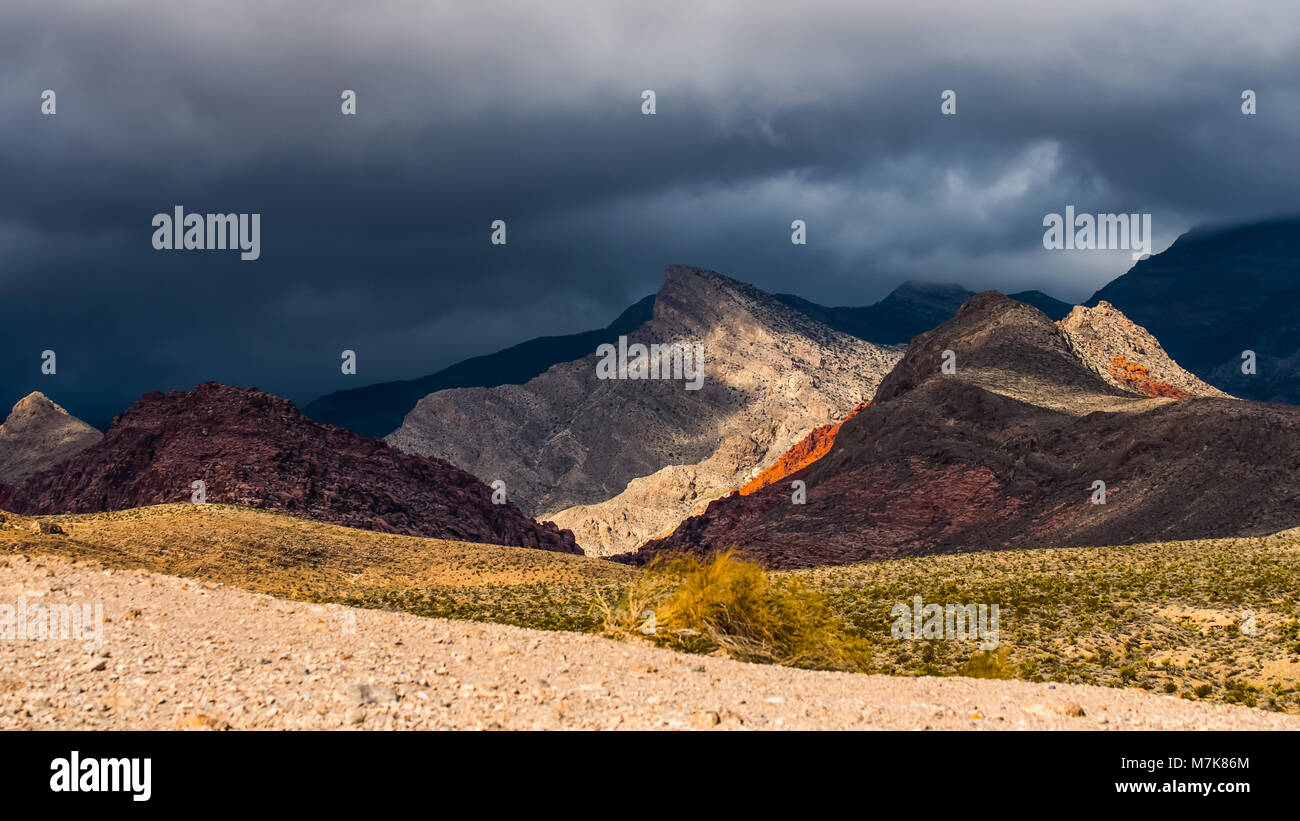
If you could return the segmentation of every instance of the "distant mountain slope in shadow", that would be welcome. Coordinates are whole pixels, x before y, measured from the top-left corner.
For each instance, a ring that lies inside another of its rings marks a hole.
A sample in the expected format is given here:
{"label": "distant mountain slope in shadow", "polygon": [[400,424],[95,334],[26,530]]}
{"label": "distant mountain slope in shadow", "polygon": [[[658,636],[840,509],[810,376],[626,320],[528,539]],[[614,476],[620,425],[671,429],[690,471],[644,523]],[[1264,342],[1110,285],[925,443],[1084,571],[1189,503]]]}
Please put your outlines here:
{"label": "distant mountain slope in shadow", "polygon": [[[443,389],[524,384],[555,365],[584,357],[606,342],[613,342],[652,319],[655,296],[651,294],[628,308],[606,328],[570,335],[539,337],[493,353],[464,360],[432,375],[416,379],[385,382],[327,394],[309,403],[303,411],[317,421],[346,428],[366,436],[382,437],[394,432],[422,397]],[[864,340],[883,345],[905,344],[915,336],[946,321],[973,293],[960,286],[906,281],[880,302],[867,307],[825,307],[791,294],[773,294],[775,298],[830,327]],[[1025,291],[1011,297],[1038,307],[1054,319],[1061,319],[1073,306],[1037,291]]]}
{"label": "distant mountain slope in shadow", "polygon": [[1008,294],[1008,298],[1030,305],[1037,308],[1054,321],[1059,321],[1065,318],[1075,306],[1071,304],[1057,299],[1038,290],[1029,290]]}
{"label": "distant mountain slope in shadow", "polygon": [[603,343],[616,341],[618,336],[627,334],[651,318],[655,298],[651,294],[627,309],[606,328],[574,334],[535,338],[494,353],[465,360],[429,376],[411,380],[387,382],[332,393],[316,399],[303,409],[306,414],[317,421],[342,427],[367,436],[382,437],[396,430],[422,397],[447,388],[481,387],[487,388],[510,384],[522,384],[543,373],[552,366],[588,355]]}
{"label": "distant mountain slope in shadow", "polygon": [[289,401],[259,391],[204,382],[191,392],[148,393],[117,419],[102,440],[62,464],[32,476],[19,486],[0,486],[0,508],[22,514],[93,513],[193,500],[193,482],[203,481],[206,501],[279,511],[331,523],[392,533],[579,553],[571,533],[527,519],[514,505],[492,503],[492,491],[468,473],[441,461],[403,453],[379,441],[311,421]]}
{"label": "distant mountain slope in shadow", "polygon": [[[866,307],[825,307],[791,294],[776,294],[777,298],[815,319],[841,331],[878,344],[906,344],[916,336],[934,328],[951,318],[974,293],[959,285],[907,280],[879,302]],[[1073,306],[1035,290],[1008,295],[1012,299],[1033,305],[1054,320],[1062,319]]]}
{"label": "distant mountain slope in shadow", "polygon": [[[750,495],[721,498],[666,538],[648,543],[626,560],[641,563],[666,550],[702,554],[731,546],[772,567],[796,567],[922,554],[992,549],[1082,545],[1265,534],[1300,524],[1300,408],[1241,401],[1221,396],[1180,369],[1156,345],[1143,356],[1151,376],[1203,392],[1185,399],[1150,398],[1117,386],[1106,372],[1106,357],[1139,355],[1121,345],[1146,333],[1114,312],[1055,324],[1040,311],[991,291],[974,296],[950,321],[916,339],[899,365],[884,379],[872,403],[842,425],[829,452],[810,466]],[[806,504],[793,504],[789,481],[806,482]],[[1105,482],[1105,504],[1093,504],[1097,481]],[[942,370],[955,357],[955,374]]]}
{"label": "distant mountain slope in shadow", "polygon": [[[1106,300],[1137,322],[1149,329],[1179,363],[1206,381],[1234,395],[1263,401],[1300,403],[1300,263],[1300,217],[1288,217],[1229,227],[1197,228],[1179,237],[1167,250],[1140,262],[1098,291],[1085,303],[1091,306]],[[1244,350],[1256,353],[1256,374],[1242,373]]]}

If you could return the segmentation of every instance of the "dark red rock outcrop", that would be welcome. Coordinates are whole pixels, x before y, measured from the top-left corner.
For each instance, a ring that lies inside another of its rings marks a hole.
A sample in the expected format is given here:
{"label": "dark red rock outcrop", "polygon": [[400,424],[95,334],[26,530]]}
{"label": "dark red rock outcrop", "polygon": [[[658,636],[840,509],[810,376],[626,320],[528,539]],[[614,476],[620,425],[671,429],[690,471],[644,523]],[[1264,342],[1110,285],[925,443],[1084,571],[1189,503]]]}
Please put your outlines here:
{"label": "dark red rock outcrop", "polygon": [[[872,403],[842,425],[828,454],[782,481],[748,495],[716,500],[664,539],[649,542],[629,559],[639,564],[666,550],[702,554],[731,547],[771,567],[795,567],[924,554],[994,549],[1130,543],[1159,540],[1261,535],[1300,524],[1300,409],[1217,397],[1150,398],[1112,386],[1075,357],[1058,327],[1037,310],[988,291],[972,298],[951,321],[915,339],[901,363],[884,379]],[[790,480],[806,481],[806,504],[792,504]],[[1106,483],[1106,503],[1092,504],[1094,481]],[[946,350],[955,355],[956,373],[942,373]]]}
{"label": "dark red rock outcrop", "polygon": [[493,505],[491,489],[468,473],[440,460],[406,454],[379,441],[311,421],[289,401],[256,390],[204,383],[191,392],[147,393],[115,421],[103,440],[58,467],[36,474],[19,486],[0,487],[0,508],[26,514],[97,512],[192,500],[191,482],[204,481],[207,501],[268,509],[347,526],[394,533],[581,553],[569,531],[528,519],[513,504]]}

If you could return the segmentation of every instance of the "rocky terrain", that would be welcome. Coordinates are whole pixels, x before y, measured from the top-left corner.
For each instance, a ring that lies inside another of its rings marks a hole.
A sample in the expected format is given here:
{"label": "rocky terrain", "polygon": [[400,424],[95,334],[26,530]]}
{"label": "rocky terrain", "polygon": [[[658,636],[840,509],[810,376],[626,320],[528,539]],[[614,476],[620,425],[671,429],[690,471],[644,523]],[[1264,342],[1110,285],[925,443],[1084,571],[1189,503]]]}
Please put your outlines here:
{"label": "rocky terrain", "polygon": [[[1209,383],[1236,396],[1262,401],[1300,403],[1300,313],[1294,309],[1300,298],[1300,218],[1291,217],[1228,227],[1202,227],[1180,236],[1166,251],[1136,263],[1130,270],[1095,293],[1086,304],[1110,303],[1154,334],[1177,362]],[[1255,373],[1243,374],[1243,352],[1249,350],[1256,354]]]}
{"label": "rocky terrain", "polygon": [[631,550],[649,537],[670,531],[679,521],[756,476],[816,426],[837,422],[871,394],[900,354],[829,328],[753,287],[707,270],[670,266],[655,301],[653,319],[627,336],[630,344],[703,344],[705,377],[700,390],[686,390],[683,380],[597,379],[596,355],[556,366],[524,385],[446,390],[425,397],[388,441],[405,451],[436,456],[468,470],[488,483],[500,478],[521,510],[572,530],[589,554],[606,555]]}
{"label": "rocky terrain", "polygon": [[287,601],[191,580],[44,557],[0,558],[0,601],[47,605],[102,605],[104,642],[53,639],[0,642],[0,729],[587,729],[1300,729],[1296,716],[1101,687],[957,678],[911,678],[808,671],[695,656],[584,635],[424,618],[398,613]]}
{"label": "rocky terrain", "polygon": [[[989,291],[972,298],[951,321],[916,339],[899,365],[884,379],[871,405],[843,424],[828,454],[792,476],[807,483],[807,504],[793,504],[785,483],[716,501],[666,538],[645,544],[632,559],[644,562],[659,551],[705,553],[729,545],[771,567],[797,567],[911,555],[1016,547],[1090,545],[1267,534],[1300,524],[1300,409],[1210,396],[1153,399],[1099,376],[1096,363],[1081,361],[1065,331],[1036,309]],[[1148,359],[1164,379],[1183,379],[1176,372],[1147,346]],[[955,354],[955,373],[944,373],[945,350]],[[1127,343],[1111,340],[1090,350],[1107,352]],[[1105,503],[1095,503],[1099,480],[1105,484]],[[1062,326],[1083,327],[1090,313]],[[1128,339],[1142,336],[1128,324]]]}
{"label": "rocky terrain", "polygon": [[1146,329],[1134,323],[1108,302],[1101,301],[1095,307],[1075,306],[1067,317],[1057,323],[1073,353],[1098,376],[1116,387],[1149,396],[1168,396],[1175,399],[1193,396],[1227,397],[1224,392],[1207,384],[1181,367],[1169,357],[1160,344]]}
{"label": "rocky terrain", "polygon": [[71,415],[39,392],[33,392],[19,401],[0,428],[0,483],[15,483],[41,471],[65,461],[101,439],[102,433]]}
{"label": "rocky terrain", "polygon": [[190,392],[148,393],[117,419],[102,440],[60,465],[36,474],[18,486],[0,486],[0,509],[29,514],[111,511],[194,499],[193,481],[205,482],[205,501],[282,511],[322,521],[385,532],[580,553],[570,533],[532,521],[511,504],[492,504],[491,490],[468,473],[440,460],[405,454],[379,441],[311,421],[289,401],[255,390],[205,383]]}
{"label": "rocky terrain", "polygon": [[[382,437],[398,429],[407,413],[425,396],[441,390],[462,387],[490,387],[523,384],[559,364],[584,357],[603,343],[614,342],[652,319],[655,298],[652,294],[629,307],[606,328],[580,333],[532,339],[491,354],[473,357],[422,378],[381,383],[330,393],[309,403],[303,411],[316,421],[346,428],[367,436]],[[947,321],[973,293],[960,286],[914,281],[904,282],[879,303],[863,307],[825,307],[791,294],[774,294],[775,298],[830,327],[868,341],[884,345],[905,344],[916,335]],[[1055,320],[1064,317],[1073,306],[1038,291],[1012,293],[1011,298],[1036,306]]]}

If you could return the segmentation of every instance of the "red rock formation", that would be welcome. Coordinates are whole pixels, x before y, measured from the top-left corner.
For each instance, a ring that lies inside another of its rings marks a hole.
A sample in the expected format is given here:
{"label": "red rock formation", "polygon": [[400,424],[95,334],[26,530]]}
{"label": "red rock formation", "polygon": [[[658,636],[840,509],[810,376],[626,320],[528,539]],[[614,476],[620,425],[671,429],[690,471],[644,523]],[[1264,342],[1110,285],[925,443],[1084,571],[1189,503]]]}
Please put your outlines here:
{"label": "red rock formation", "polygon": [[1114,386],[1141,395],[1154,397],[1185,398],[1192,396],[1211,396],[1223,398],[1227,395],[1188,372],[1170,357],[1158,340],[1145,328],[1135,323],[1108,302],[1101,301],[1095,307],[1075,306],[1066,317],[1055,324],[1064,335],[1071,350],[1085,366]]}
{"label": "red rock formation", "polygon": [[1115,354],[1108,368],[1109,374],[1135,392],[1151,397],[1165,397],[1181,399],[1191,396],[1189,392],[1167,383],[1150,380],[1146,366],[1126,360],[1121,354]]}
{"label": "red rock formation", "polygon": [[829,451],[842,424],[856,415],[871,402],[869,401],[860,405],[838,423],[823,425],[812,430],[808,435],[780,457],[777,461],[762,472],[738,491],[739,495],[749,495],[758,490],[776,482],[806,467],[819,459]]}
{"label": "red rock formation", "polygon": [[513,504],[493,505],[491,490],[473,476],[441,460],[406,454],[381,442],[342,429],[313,422],[288,401],[259,391],[204,383],[191,392],[147,393],[115,421],[103,440],[63,464],[33,476],[18,487],[0,487],[0,508],[27,514],[97,512],[192,500],[191,483],[199,479],[206,484],[206,500],[273,510],[347,526],[395,533],[581,553],[569,531],[526,518]]}

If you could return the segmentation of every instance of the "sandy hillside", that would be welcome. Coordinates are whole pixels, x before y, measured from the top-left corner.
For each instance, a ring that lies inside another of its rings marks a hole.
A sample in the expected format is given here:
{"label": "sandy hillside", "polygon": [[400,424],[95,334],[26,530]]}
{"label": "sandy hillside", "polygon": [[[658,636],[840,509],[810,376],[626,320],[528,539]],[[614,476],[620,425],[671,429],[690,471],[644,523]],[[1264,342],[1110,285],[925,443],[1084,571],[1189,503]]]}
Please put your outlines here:
{"label": "sandy hillside", "polygon": [[138,570],[114,571],[58,558],[16,556],[0,561],[0,604],[103,604],[105,644],[96,650],[77,640],[0,640],[0,728],[129,729],[216,728],[541,728],[910,729],[914,728],[1029,729],[1300,729],[1300,718],[1250,709],[1196,703],[1142,693],[1091,687],[953,678],[913,679],[805,671],[692,656],[594,637],[295,602]]}
{"label": "sandy hillside", "polygon": [[399,535],[339,526],[275,512],[227,505],[178,503],[102,513],[36,517],[17,516],[0,511],[0,552],[52,554],[80,560],[97,560],[116,568],[137,569],[234,585],[260,593],[297,598],[327,597],[371,590],[399,590],[437,586],[472,588],[489,585],[560,584],[618,579],[630,575],[630,570],[598,559],[521,547]]}

